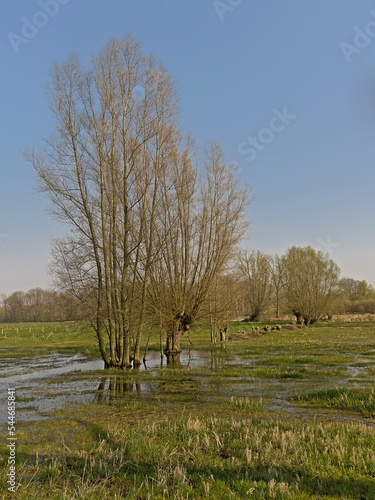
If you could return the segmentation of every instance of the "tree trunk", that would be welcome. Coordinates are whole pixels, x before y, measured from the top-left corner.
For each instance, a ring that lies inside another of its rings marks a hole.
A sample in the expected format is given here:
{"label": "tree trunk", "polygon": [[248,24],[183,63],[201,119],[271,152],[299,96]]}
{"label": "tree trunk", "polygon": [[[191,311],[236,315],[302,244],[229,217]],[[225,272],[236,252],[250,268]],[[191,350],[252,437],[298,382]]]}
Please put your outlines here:
{"label": "tree trunk", "polygon": [[121,364],[121,368],[131,368],[130,349],[130,344],[129,331],[126,324],[125,326],[124,324],[122,333],[123,339],[124,350],[123,351],[123,358]]}
{"label": "tree trunk", "polygon": [[133,365],[134,367],[138,367],[141,366],[140,355],[140,345],[138,337],[136,337],[136,339],[134,351],[134,358]]}
{"label": "tree trunk", "polygon": [[226,339],[226,337],[227,327],[226,327],[222,329],[220,329],[220,341],[225,343]]}
{"label": "tree trunk", "polygon": [[301,320],[302,316],[302,314],[300,312],[293,310],[293,313],[296,317],[297,322]]}
{"label": "tree trunk", "polygon": [[181,353],[179,352],[177,353],[168,353],[170,354],[165,353],[167,360],[167,366],[181,366],[180,355]]}
{"label": "tree trunk", "polygon": [[216,344],[216,328],[215,326],[211,324],[210,329],[211,340],[211,344]]}
{"label": "tree trunk", "polygon": [[180,344],[183,333],[180,328],[180,326],[178,323],[171,331],[167,331],[166,343],[166,347],[164,351],[165,355],[180,353],[181,349]]}
{"label": "tree trunk", "polygon": [[190,314],[183,313],[176,316],[173,322],[171,322],[167,328],[166,345],[164,352],[166,355],[180,353],[181,349],[180,345],[181,339],[184,333],[190,329],[192,318]]}

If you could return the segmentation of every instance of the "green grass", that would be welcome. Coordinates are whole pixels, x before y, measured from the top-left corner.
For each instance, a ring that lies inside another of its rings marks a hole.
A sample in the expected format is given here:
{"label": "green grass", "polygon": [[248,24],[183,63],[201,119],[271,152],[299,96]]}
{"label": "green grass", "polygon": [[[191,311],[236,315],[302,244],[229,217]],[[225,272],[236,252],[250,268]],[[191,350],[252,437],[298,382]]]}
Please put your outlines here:
{"label": "green grass", "polygon": [[0,324],[0,359],[11,357],[13,358],[20,357],[41,355],[47,351],[55,351],[67,354],[81,352],[90,355],[99,355],[96,336],[92,328],[87,324],[76,322],[56,322],[54,323],[30,323],[8,324]]}
{"label": "green grass", "polygon": [[318,365],[327,367],[328,366],[343,365],[341,364],[349,363],[354,364],[356,359],[354,356],[346,355],[326,355],[322,354],[306,355],[300,355],[296,354],[294,355],[288,354],[290,355],[275,355],[271,357],[262,357],[262,364],[277,365],[288,365],[292,366],[297,365]]}
{"label": "green grass", "polygon": [[[246,411],[250,412],[249,416],[243,417],[243,404],[233,404],[231,418],[192,414],[146,420],[142,418],[137,420],[129,413],[136,408],[129,408],[127,412],[107,408],[101,412],[96,408],[88,408],[73,420],[61,420],[59,430],[52,435],[57,441],[52,454],[46,436],[51,429],[40,424],[30,426],[37,450],[32,456],[27,446],[22,445],[19,452],[24,462],[19,467],[24,475],[24,481],[17,494],[18,499],[126,498],[131,499],[193,498],[276,499],[328,499],[375,498],[375,429],[358,423],[326,423],[286,421],[252,417],[253,403],[245,402]],[[69,431],[75,433],[76,440],[68,440]],[[131,422],[126,424],[127,416]]]}
{"label": "green grass", "polygon": [[317,406],[322,407],[333,408],[343,410],[351,410],[359,413],[365,417],[375,417],[375,389],[353,389],[342,388],[336,389],[324,390],[296,395],[292,399],[295,401],[305,402]]}
{"label": "green grass", "polygon": [[247,413],[252,413],[258,410],[264,410],[265,406],[262,398],[258,399],[251,398],[245,397],[231,397],[227,403],[229,407],[234,409],[243,411]]}
{"label": "green grass", "polygon": [[320,367],[296,367],[292,366],[280,367],[271,367],[252,369],[250,373],[254,377],[258,377],[274,379],[311,379],[322,378],[326,379],[343,377],[343,373],[341,370],[333,369],[323,369]]}
{"label": "green grass", "polygon": [[[298,330],[277,332],[247,340],[210,346],[208,329],[201,326],[192,329],[190,337],[194,349],[205,352],[208,363],[188,368],[179,367],[140,371],[104,370],[68,373],[41,383],[36,389],[26,381],[28,389],[17,388],[17,409],[20,417],[30,411],[37,415],[39,400],[64,394],[68,399],[63,408],[43,410],[44,420],[17,422],[17,499],[161,499],[292,499],[375,499],[375,443],[373,378],[375,357],[375,323],[362,323],[322,324]],[[39,356],[54,352],[65,354],[85,353],[90,358],[98,354],[94,332],[86,324],[6,325],[7,335],[0,335],[0,361],[20,363],[23,356]],[[78,397],[81,391],[90,396],[90,405],[69,401],[69,390]],[[0,442],[2,478],[7,470],[7,448],[4,440]],[[232,323],[228,334],[239,329],[251,331],[251,324]],[[150,339],[150,350],[159,350],[159,339],[154,331]],[[0,498],[8,498],[5,482],[0,484]],[[96,389],[90,390],[80,383],[91,381]],[[183,350],[191,346],[185,337],[182,343]]]}

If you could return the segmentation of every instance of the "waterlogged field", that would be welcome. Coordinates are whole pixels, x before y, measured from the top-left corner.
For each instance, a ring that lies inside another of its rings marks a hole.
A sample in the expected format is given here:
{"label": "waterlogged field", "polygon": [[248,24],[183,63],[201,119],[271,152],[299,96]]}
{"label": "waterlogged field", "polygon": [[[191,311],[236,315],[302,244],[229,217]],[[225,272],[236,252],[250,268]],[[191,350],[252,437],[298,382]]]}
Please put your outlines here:
{"label": "waterlogged field", "polygon": [[[193,499],[197,498],[214,499],[375,499],[375,322],[357,322],[349,323],[330,323],[293,331],[284,330],[243,341],[227,341],[225,346],[210,346],[208,331],[197,327],[184,342],[180,365],[168,366],[160,356],[158,335],[151,337],[146,363],[138,370],[105,370],[99,357],[94,334],[87,326],[78,324],[0,325],[0,402],[2,406],[1,475],[0,498],[39,499]],[[8,492],[10,438],[6,418],[8,390],[14,387],[16,400],[15,494]],[[249,324],[231,324],[230,333],[239,329],[251,330]]]}

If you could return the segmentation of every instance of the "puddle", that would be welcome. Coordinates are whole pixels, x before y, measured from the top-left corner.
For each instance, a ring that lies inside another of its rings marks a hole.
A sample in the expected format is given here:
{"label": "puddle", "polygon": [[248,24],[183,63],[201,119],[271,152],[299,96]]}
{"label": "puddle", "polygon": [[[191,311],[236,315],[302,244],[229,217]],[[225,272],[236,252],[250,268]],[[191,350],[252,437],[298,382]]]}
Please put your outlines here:
{"label": "puddle", "polygon": [[[0,384],[10,386],[19,384],[26,380],[31,380],[63,374],[75,371],[80,371],[95,370],[104,368],[104,364],[102,360],[90,360],[80,355],[71,356],[52,353],[51,355],[39,357],[35,361],[35,358],[24,358],[20,360],[12,360],[4,359],[0,364],[2,373],[12,374],[0,378]],[[52,366],[55,368],[50,368]]]}
{"label": "puddle", "polygon": [[366,358],[362,355],[358,354],[354,355],[357,361],[356,364],[352,365],[348,365],[347,368],[348,371],[351,379],[359,377],[366,370],[372,367],[373,365],[373,360]]}
{"label": "puddle", "polygon": [[[0,379],[0,385],[17,385],[27,380],[32,380],[42,378],[51,377],[76,371],[91,371],[104,369],[104,363],[102,359],[89,360],[85,357],[79,354],[74,356],[64,355],[57,353],[52,353],[46,356],[32,357],[26,357],[21,359],[3,358],[0,363],[1,372]],[[191,350],[181,353],[178,366],[187,368],[192,366],[192,368],[201,366],[214,368],[222,366],[228,363],[229,356],[216,351],[213,355],[210,351],[203,351]],[[147,360],[140,365],[139,370],[144,370],[167,367],[167,362],[165,356],[161,357],[160,352],[149,351],[147,355]],[[239,359],[231,359],[232,363],[240,362]]]}

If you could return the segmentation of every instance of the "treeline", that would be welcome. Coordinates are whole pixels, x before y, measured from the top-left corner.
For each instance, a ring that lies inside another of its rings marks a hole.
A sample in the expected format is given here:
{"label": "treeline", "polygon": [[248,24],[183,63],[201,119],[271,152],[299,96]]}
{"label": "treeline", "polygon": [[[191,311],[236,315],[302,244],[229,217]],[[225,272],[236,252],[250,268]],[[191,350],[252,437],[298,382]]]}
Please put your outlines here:
{"label": "treeline", "polygon": [[364,280],[355,280],[351,278],[343,278],[340,282],[340,295],[337,301],[337,313],[362,314],[375,314],[375,290],[373,286],[369,284]]}
{"label": "treeline", "polygon": [[[328,318],[335,314],[375,314],[375,289],[365,281],[339,277],[339,268],[329,257],[308,247],[302,248],[292,247],[283,255],[268,255],[260,251],[241,251],[233,261],[225,273],[218,275],[210,287],[208,295],[202,302],[201,312],[197,318],[197,322],[210,325],[212,341],[216,339],[218,334],[226,329],[229,321],[234,319],[256,321],[266,317],[281,318],[286,315],[294,315],[296,319],[307,324],[315,322],[324,317]],[[7,296],[3,295],[0,304],[0,322],[37,322],[83,320],[90,320],[95,310],[95,304],[89,297],[95,293],[86,290],[84,302],[69,292],[35,288],[26,292],[17,291]]]}
{"label": "treeline", "polygon": [[26,292],[22,291],[17,291],[7,296],[3,296],[0,303],[0,322],[12,323],[19,322],[45,322],[58,321],[77,320],[82,318],[82,307],[73,295],[65,292],[60,292],[53,290],[47,290],[40,288],[35,288]]}
{"label": "treeline", "polygon": [[242,289],[243,313],[251,322],[266,316],[272,316],[278,318],[284,315],[295,315],[296,319],[307,324],[314,323],[323,317],[329,318],[334,314],[360,314],[375,313],[375,289],[365,281],[345,277],[340,279],[340,270],[333,260],[328,256],[309,247],[302,248],[292,247],[283,255],[268,255],[259,251],[243,252],[239,255],[235,272],[237,278],[238,286]]}

